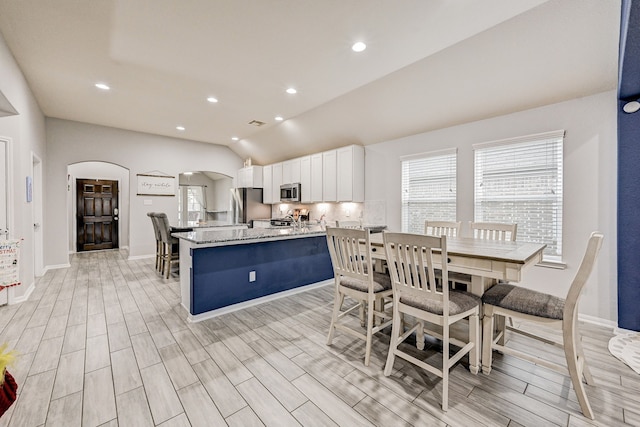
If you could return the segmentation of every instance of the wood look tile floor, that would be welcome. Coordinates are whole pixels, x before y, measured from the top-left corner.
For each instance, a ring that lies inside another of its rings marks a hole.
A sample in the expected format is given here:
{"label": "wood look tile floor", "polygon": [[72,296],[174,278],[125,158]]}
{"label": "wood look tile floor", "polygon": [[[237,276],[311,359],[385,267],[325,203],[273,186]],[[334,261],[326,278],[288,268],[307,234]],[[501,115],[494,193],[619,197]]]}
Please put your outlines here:
{"label": "wood look tile floor", "polygon": [[[491,375],[471,375],[464,360],[452,370],[449,412],[440,411],[441,380],[397,359],[392,376],[386,378],[382,372],[388,348],[388,335],[379,334],[374,341],[370,368],[363,365],[364,343],[339,334],[331,347],[325,345],[333,298],[333,286],[327,286],[193,324],[185,322],[186,314],[179,304],[179,277],[164,279],[154,272],[153,259],[127,261],[125,251],[106,251],[73,255],[70,268],[50,271],[37,280],[36,289],[26,302],[0,308],[0,340],[21,353],[17,362],[10,370],[20,386],[17,402],[0,419],[0,426],[310,426],[347,426],[366,425],[389,426],[533,426],[640,425],[640,377],[608,353],[607,344],[612,331],[582,323],[586,355],[598,386],[586,388],[597,418],[595,422],[582,417],[569,377],[512,357],[496,355]],[[539,351],[554,360],[564,360],[560,350],[539,344]],[[439,359],[437,342],[432,342],[424,356]],[[532,348],[531,342],[514,336],[510,345]]]}

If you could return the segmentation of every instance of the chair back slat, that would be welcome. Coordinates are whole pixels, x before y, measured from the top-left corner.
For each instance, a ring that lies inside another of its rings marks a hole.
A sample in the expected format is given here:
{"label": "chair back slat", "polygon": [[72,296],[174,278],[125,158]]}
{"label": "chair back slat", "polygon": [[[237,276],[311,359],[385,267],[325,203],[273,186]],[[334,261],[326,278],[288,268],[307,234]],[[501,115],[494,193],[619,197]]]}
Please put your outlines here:
{"label": "chair back slat", "polygon": [[156,213],[155,217],[159,229],[160,237],[162,242],[168,244],[171,242],[170,228],[170,224],[167,215],[164,213]]}
{"label": "chair back slat", "polygon": [[335,274],[338,276],[342,275],[362,279],[368,279],[371,272],[371,250],[368,230],[327,227],[327,242]]}
{"label": "chair back slat", "polygon": [[517,224],[507,223],[497,223],[475,222],[471,222],[470,226],[473,238],[487,240],[516,241],[517,229]]}
{"label": "chair back slat", "polygon": [[[409,297],[425,298],[442,303],[447,307],[449,298],[448,286],[437,286],[435,271],[436,267],[442,270],[442,283],[448,283],[448,271],[446,261],[436,266],[434,260],[434,249],[436,249],[442,259],[447,260],[446,235],[439,237],[414,234],[384,232],[383,236],[388,266],[391,273],[392,284],[395,298]],[[449,311],[444,310],[446,316]]]}
{"label": "chair back slat", "polygon": [[440,236],[445,235],[449,237],[455,237],[460,236],[461,222],[447,221],[433,221],[425,220],[425,230],[424,234],[436,236]]}

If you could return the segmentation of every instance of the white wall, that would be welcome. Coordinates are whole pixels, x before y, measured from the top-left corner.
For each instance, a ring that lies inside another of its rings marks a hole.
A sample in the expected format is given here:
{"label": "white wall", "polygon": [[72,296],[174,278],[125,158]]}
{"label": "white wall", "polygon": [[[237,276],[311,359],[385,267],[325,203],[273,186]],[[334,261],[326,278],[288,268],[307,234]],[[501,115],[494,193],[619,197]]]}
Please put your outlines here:
{"label": "white wall", "polygon": [[613,91],[561,103],[376,144],[366,146],[366,200],[385,200],[387,222],[390,229],[400,231],[401,223],[401,169],[399,157],[453,147],[458,147],[457,217],[466,224],[473,219],[473,144],[561,129],[565,129],[564,161],[563,257],[568,267],[564,270],[536,267],[526,272],[523,285],[564,297],[581,261],[590,233],[595,230],[603,231],[605,238],[596,268],[583,293],[580,303],[580,314],[617,324],[616,215],[617,136],[616,95]]}
{"label": "white wall", "polygon": [[[47,151],[46,190],[48,196],[45,217],[45,265],[64,265],[68,263],[67,244],[68,240],[67,217],[67,165],[87,161],[103,161],[119,165],[130,170],[130,210],[129,243],[130,257],[139,257],[155,254],[155,239],[150,221],[146,214],[151,211],[166,212],[171,223],[177,223],[177,196],[136,196],[137,184],[136,175],[156,171],[175,176],[184,171],[195,170],[215,171],[230,176],[235,176],[243,161],[227,147],[88,124],[57,119],[46,118]],[[150,205],[145,205],[144,201],[149,201]]]}
{"label": "white wall", "polygon": [[[34,219],[40,217],[34,210],[35,203],[26,203],[25,179],[32,173],[32,153],[41,159],[45,159],[45,119],[22,73],[6,45],[4,39],[0,34],[0,90],[18,112],[18,116],[0,117],[0,135],[11,138],[13,142],[13,155],[11,160],[13,164],[13,187],[12,191],[13,201],[12,224],[9,224],[10,237],[24,239],[21,245],[20,266],[20,274],[21,286],[10,288],[9,302],[16,302],[24,299],[34,283],[34,231],[33,227]],[[38,193],[35,187],[38,183],[34,181],[34,196],[43,192]],[[45,200],[40,206],[47,202],[48,195],[44,193]],[[43,162],[43,168],[46,172],[46,163]]]}

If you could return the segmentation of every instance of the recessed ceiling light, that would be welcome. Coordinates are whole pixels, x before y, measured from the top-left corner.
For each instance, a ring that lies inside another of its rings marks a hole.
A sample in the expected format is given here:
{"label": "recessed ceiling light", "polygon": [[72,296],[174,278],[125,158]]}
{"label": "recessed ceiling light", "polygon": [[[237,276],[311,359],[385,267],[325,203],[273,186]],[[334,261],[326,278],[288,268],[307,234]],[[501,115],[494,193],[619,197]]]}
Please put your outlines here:
{"label": "recessed ceiling light", "polygon": [[96,83],[95,86],[96,87],[102,90],[110,90],[110,88],[107,84],[103,83]]}
{"label": "recessed ceiling light", "polygon": [[282,121],[284,120],[283,117],[279,116],[276,116],[275,119],[277,121]]}
{"label": "recessed ceiling light", "polygon": [[218,101],[218,99],[214,97],[208,97],[207,100],[208,102],[213,103],[217,103]]}
{"label": "recessed ceiling light", "polygon": [[181,125],[177,126],[176,125],[176,129],[179,131],[185,131],[186,128],[183,126],[179,126]]}
{"label": "recessed ceiling light", "polygon": [[366,44],[362,42],[357,42],[352,45],[352,50],[356,52],[361,52],[365,50],[366,48]]}
{"label": "recessed ceiling light", "polygon": [[234,141],[238,141],[240,139],[237,137],[232,137],[231,139]]}
{"label": "recessed ceiling light", "polygon": [[188,176],[193,175],[193,172],[183,172],[183,175],[187,175]]}
{"label": "recessed ceiling light", "polygon": [[289,88],[285,91],[289,94],[296,94],[297,92],[297,90],[296,89],[291,87],[292,88]]}

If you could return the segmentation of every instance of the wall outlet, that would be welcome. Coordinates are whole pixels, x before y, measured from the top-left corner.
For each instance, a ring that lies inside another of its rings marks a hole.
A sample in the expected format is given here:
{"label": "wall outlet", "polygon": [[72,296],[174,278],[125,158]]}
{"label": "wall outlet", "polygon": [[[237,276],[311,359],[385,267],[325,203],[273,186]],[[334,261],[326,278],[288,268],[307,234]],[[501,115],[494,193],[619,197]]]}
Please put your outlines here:
{"label": "wall outlet", "polygon": [[249,274],[249,282],[255,282],[256,280],[256,272],[254,271],[250,271]]}

